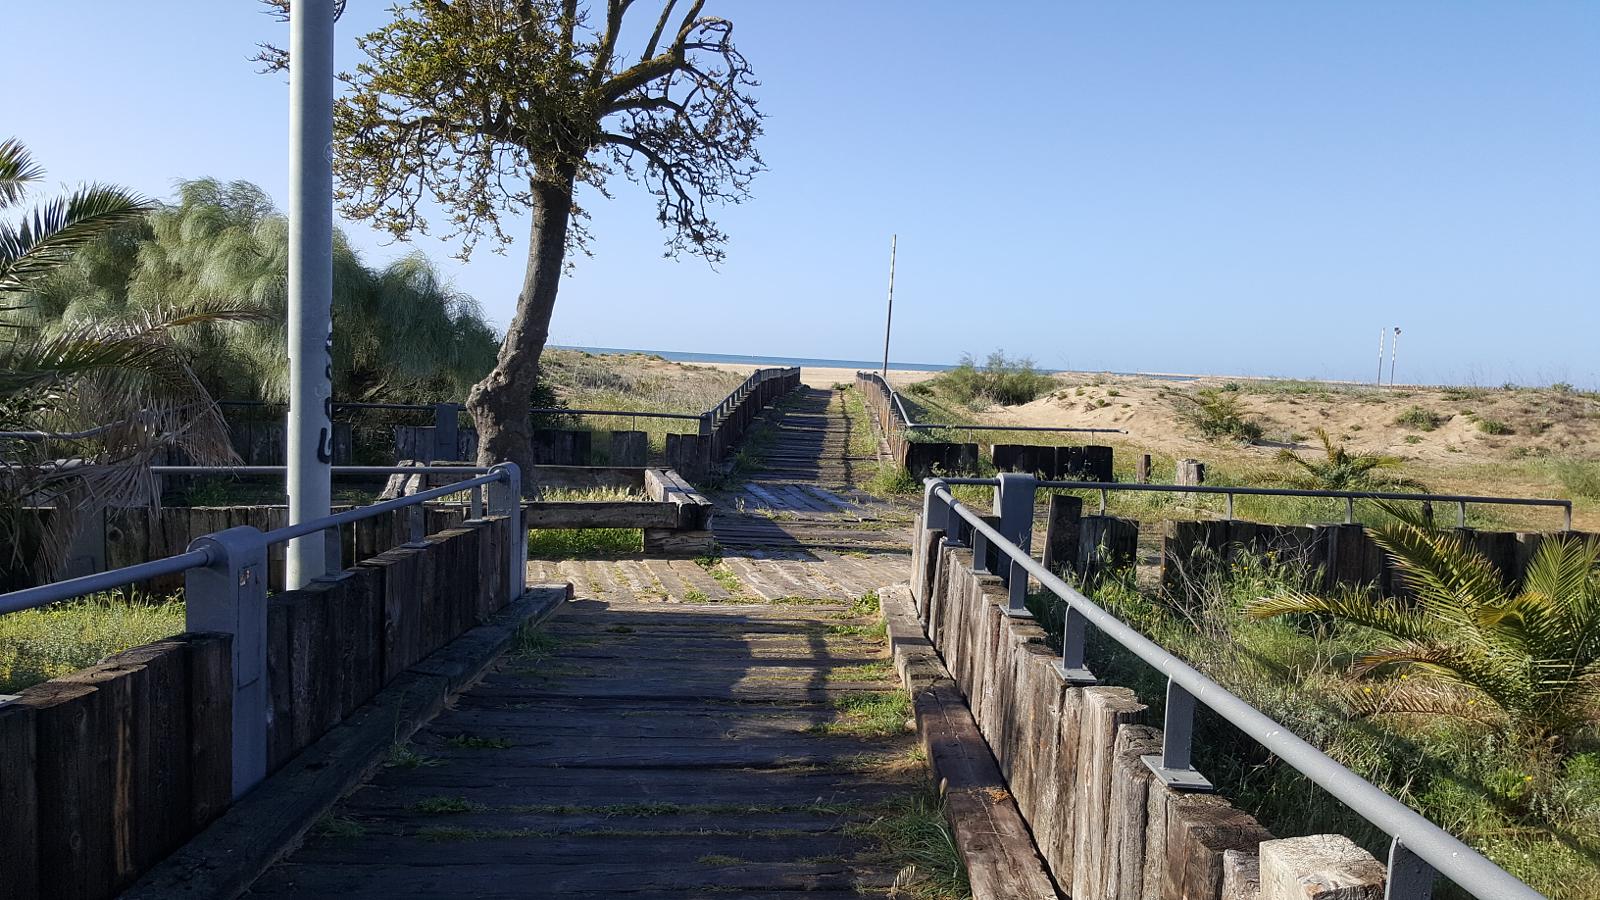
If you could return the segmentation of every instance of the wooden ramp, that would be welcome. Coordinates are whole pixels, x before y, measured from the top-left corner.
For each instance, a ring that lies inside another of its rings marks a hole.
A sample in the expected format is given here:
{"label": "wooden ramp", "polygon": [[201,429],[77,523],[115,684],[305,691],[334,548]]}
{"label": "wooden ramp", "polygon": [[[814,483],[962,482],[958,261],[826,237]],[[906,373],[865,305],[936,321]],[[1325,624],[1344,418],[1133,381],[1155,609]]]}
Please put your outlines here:
{"label": "wooden ramp", "polygon": [[531,563],[535,580],[571,580],[579,597],[524,641],[349,798],[295,852],[261,878],[251,892],[262,897],[428,898],[483,897],[779,898],[801,891],[819,899],[888,894],[900,865],[866,829],[925,789],[927,773],[915,740],[891,715],[888,727],[869,728],[862,712],[900,695],[876,616],[862,595],[908,577],[904,511],[855,491],[847,423],[830,391],[807,391],[783,412],[781,434],[762,472],[720,496],[715,522],[725,555],[697,561],[632,558]]}
{"label": "wooden ramp", "polygon": [[720,544],[731,550],[783,552],[823,549],[903,551],[909,543],[909,510],[867,494],[861,487],[879,472],[879,459],[868,421],[858,421],[837,391],[803,387],[766,414],[766,430],[755,430],[754,466],[735,487],[715,495],[718,507],[712,527]]}

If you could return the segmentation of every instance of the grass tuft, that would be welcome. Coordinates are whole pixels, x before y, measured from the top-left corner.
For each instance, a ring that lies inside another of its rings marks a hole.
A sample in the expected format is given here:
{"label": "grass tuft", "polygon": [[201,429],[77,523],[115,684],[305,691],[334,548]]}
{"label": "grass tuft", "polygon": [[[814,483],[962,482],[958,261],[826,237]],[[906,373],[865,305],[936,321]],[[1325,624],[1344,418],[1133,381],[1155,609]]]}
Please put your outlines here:
{"label": "grass tuft", "polygon": [[601,528],[581,529],[530,529],[528,543],[529,556],[534,559],[555,560],[597,558],[614,558],[642,552],[643,533],[641,529]]}
{"label": "grass tuft", "polygon": [[811,726],[807,732],[814,734],[863,738],[885,738],[905,734],[906,723],[913,713],[909,694],[899,689],[890,691],[858,692],[845,694],[833,700],[837,718],[832,721]]}
{"label": "grass tuft", "polygon": [[128,601],[109,593],[0,616],[0,693],[13,693],[29,686],[85,668],[113,654],[183,632],[186,626],[184,601],[176,597],[163,600],[136,597]]}

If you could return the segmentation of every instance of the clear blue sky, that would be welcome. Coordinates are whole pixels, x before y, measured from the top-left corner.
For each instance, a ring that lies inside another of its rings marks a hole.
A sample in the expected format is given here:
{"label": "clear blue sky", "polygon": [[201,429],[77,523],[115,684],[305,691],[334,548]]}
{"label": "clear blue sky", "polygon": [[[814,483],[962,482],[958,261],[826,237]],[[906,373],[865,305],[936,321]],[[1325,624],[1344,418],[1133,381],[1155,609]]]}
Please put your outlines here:
{"label": "clear blue sky", "polygon": [[[899,232],[895,358],[938,362],[1002,347],[1050,367],[1372,378],[1381,326],[1402,326],[1400,381],[1600,383],[1600,2],[1409,0],[1405,2],[888,2],[714,0],[761,76],[768,165],[752,201],[721,216],[734,241],[719,272],[694,259],[666,260],[649,198],[624,183],[611,203],[591,198],[596,251],[564,283],[552,334],[559,343],[756,354],[870,358],[880,354],[889,234]],[[285,198],[286,83],[254,72],[247,58],[255,41],[288,36],[249,2],[79,0],[8,8],[0,72],[11,85],[0,130],[25,140],[57,181],[112,180],[167,198],[174,179],[207,175],[252,180]],[[467,266],[445,260],[454,280],[503,325],[511,316],[524,244],[502,257],[480,251]],[[383,20],[378,0],[358,0],[340,31],[341,68],[355,62],[353,36]],[[344,225],[375,263],[400,252],[358,222]],[[417,245],[442,261],[452,248],[425,238]]]}

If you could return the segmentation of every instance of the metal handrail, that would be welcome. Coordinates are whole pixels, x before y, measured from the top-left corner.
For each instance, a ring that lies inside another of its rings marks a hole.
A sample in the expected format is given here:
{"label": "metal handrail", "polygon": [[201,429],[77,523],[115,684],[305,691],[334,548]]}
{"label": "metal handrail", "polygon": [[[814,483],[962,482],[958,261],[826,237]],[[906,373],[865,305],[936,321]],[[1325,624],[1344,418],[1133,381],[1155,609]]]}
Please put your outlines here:
{"label": "metal handrail", "polygon": [[720,402],[700,417],[713,427],[757,385],[773,378],[783,377],[792,373],[798,375],[800,367],[773,367],[754,370],[751,375]]}
{"label": "metal handrail", "polygon": [[[489,472],[491,467],[462,465],[458,466],[335,466],[329,467],[334,475],[384,475],[388,474],[471,475]],[[285,474],[287,466],[242,465],[238,466],[194,466],[156,465],[148,467],[151,473],[157,475],[193,475],[212,474],[261,476]]]}
{"label": "metal handrail", "polygon": [[1121,429],[1086,427],[975,425],[939,423],[917,423],[906,409],[900,396],[878,372],[858,372],[858,376],[863,376],[878,383],[881,388],[887,392],[899,413],[903,427],[909,430],[937,430],[941,429],[971,431],[1045,432],[1056,433],[1104,433],[1127,434],[1127,430]]}
{"label": "metal handrail", "polygon": [[[1470,503],[1492,505],[1529,506],[1558,508],[1564,511],[1564,530],[1572,531],[1573,502],[1569,499],[1549,498],[1522,498],[1428,493],[1255,487],[1248,486],[1147,484],[1131,482],[1060,481],[1036,481],[1036,487],[1053,489],[1098,490],[1101,494],[1100,513],[1106,513],[1106,492],[1115,491],[1224,495],[1227,499],[1227,519],[1233,520],[1233,496],[1278,496],[1341,499],[1347,500],[1346,523],[1353,524],[1353,500],[1380,500],[1454,503],[1458,505],[1458,525],[1465,527],[1465,506]],[[959,485],[998,486],[996,478],[950,478],[940,479],[946,484]]]}
{"label": "metal handrail", "polygon": [[158,577],[180,574],[190,569],[212,565],[214,552],[208,548],[200,548],[169,557],[66,580],[24,589],[0,595],[0,614],[17,612]]}
{"label": "metal handrail", "polygon": [[[695,413],[648,412],[642,411],[622,410],[573,409],[554,407],[534,407],[529,409],[530,414],[553,415],[610,416],[632,416],[654,418],[696,420],[703,414]],[[335,410],[358,409],[412,411],[432,411],[441,405],[453,408],[458,413],[465,409],[464,403],[446,402],[439,404],[418,404],[414,403],[338,401],[332,404]],[[218,406],[254,407],[263,406],[283,406],[287,404],[274,401],[242,400],[218,400]]]}
{"label": "metal handrail", "polygon": [[[1166,784],[1194,786],[1185,776],[1207,783],[1188,765],[1194,703],[1203,704],[1392,838],[1386,897],[1394,899],[1428,895],[1436,871],[1476,897],[1500,900],[1540,900],[1542,895],[1430,821],[1347,768],[1094,603],[1031,557],[1030,553],[955,499],[948,487],[955,479],[926,479],[925,529],[949,524],[948,514],[957,516],[1010,563],[1011,583],[1026,585],[1028,575],[1069,606],[1064,623],[1062,672],[1082,673],[1082,629],[1089,624],[1169,678],[1163,753],[1144,760]],[[1013,475],[1029,498],[1027,505],[1031,520],[1033,478]],[[974,566],[984,566],[983,553],[974,546]],[[1012,588],[1012,606],[1016,606],[1017,588]],[[1078,658],[1069,657],[1075,646]]]}
{"label": "metal handrail", "polygon": [[[180,574],[190,569],[206,567],[216,562],[214,549],[202,546],[173,556],[19,590],[0,595],[0,614],[21,611],[158,577]],[[440,497],[507,480],[509,476],[504,470],[479,469],[487,474],[390,500],[309,520],[262,533],[263,544],[271,545],[374,517],[405,507],[417,506]],[[285,467],[194,467],[160,466],[151,468],[156,474],[173,474],[245,471],[244,474],[281,474]],[[335,467],[336,472],[355,470],[380,470],[412,474],[421,473],[454,474],[467,467]]]}
{"label": "metal handrail", "polygon": [[[406,547],[426,547],[426,501],[469,490],[472,519],[481,519],[486,507],[491,515],[503,515],[508,543],[502,573],[512,600],[526,591],[526,533],[522,525],[520,469],[507,461],[484,471],[475,467],[336,467],[337,473],[390,472],[468,476],[436,488],[264,532],[252,526],[236,526],[194,538],[186,552],[174,556],[0,595],[0,613],[16,612],[160,576],[185,575],[185,628],[194,632],[221,632],[230,635],[233,682],[231,741],[233,797],[238,798],[266,777],[269,699],[267,695],[268,549],[271,545],[321,532],[334,551],[326,555],[327,572],[313,581],[337,582],[351,575],[342,568],[338,527],[402,509],[409,509]],[[236,474],[279,474],[283,467],[163,467],[155,468],[165,474],[232,472]],[[480,494],[489,493],[486,505]]]}

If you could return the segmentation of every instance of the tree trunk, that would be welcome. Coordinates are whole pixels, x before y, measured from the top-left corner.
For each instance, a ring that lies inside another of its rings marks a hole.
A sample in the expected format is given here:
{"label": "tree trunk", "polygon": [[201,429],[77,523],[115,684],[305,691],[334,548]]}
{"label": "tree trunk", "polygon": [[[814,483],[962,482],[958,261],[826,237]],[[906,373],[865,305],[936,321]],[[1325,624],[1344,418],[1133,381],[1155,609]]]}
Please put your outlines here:
{"label": "tree trunk", "polygon": [[[518,297],[516,312],[499,351],[495,368],[469,391],[466,407],[473,418],[479,435],[477,463],[484,466],[510,460],[526,470],[534,463],[529,409],[562,273],[576,171],[570,167],[533,180],[533,213],[524,283]],[[530,487],[533,481],[524,475],[523,487]]]}

